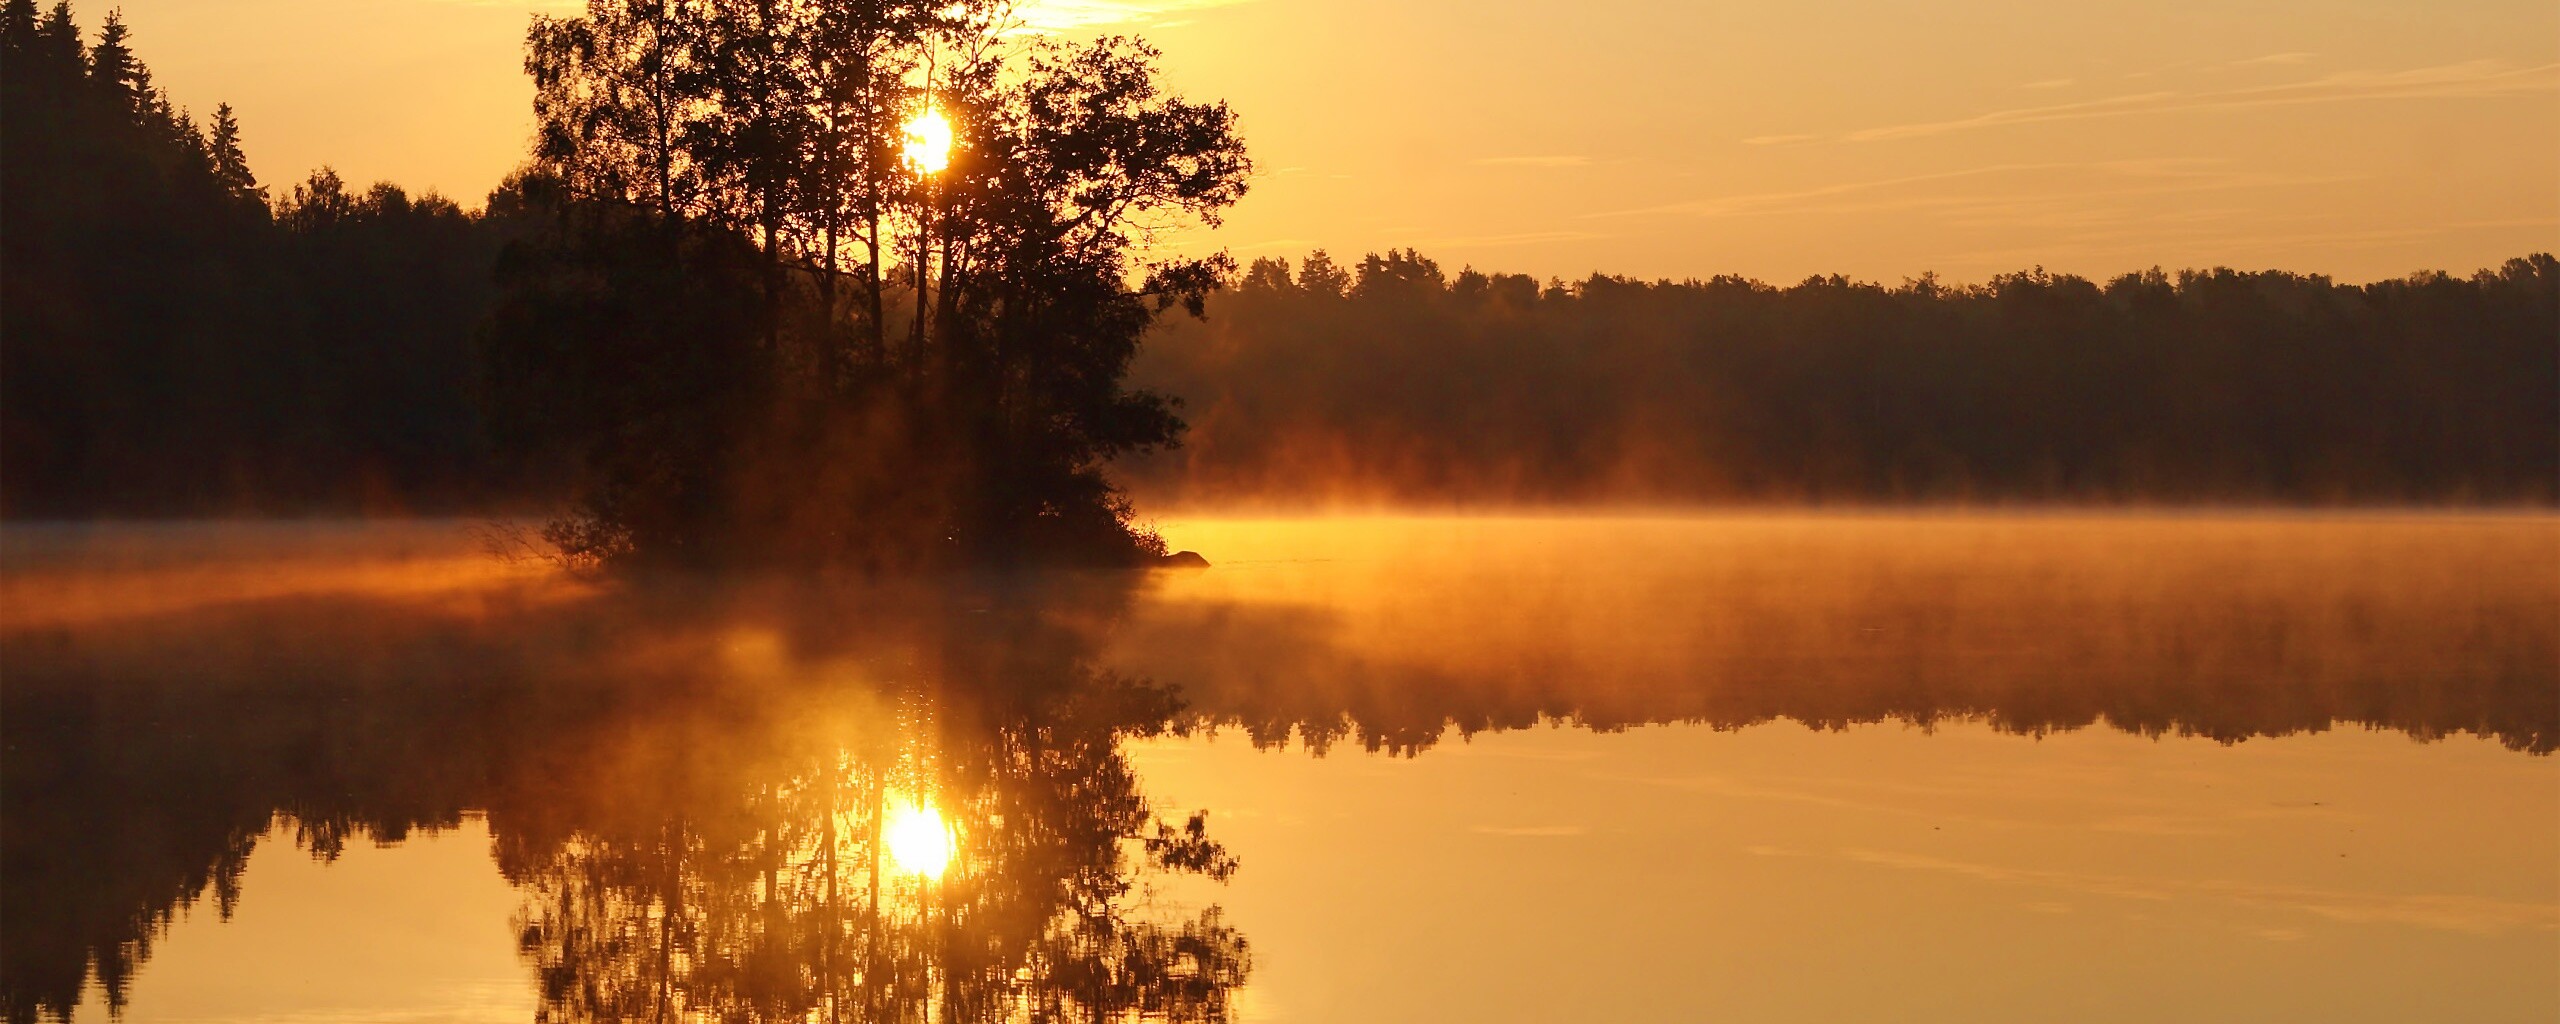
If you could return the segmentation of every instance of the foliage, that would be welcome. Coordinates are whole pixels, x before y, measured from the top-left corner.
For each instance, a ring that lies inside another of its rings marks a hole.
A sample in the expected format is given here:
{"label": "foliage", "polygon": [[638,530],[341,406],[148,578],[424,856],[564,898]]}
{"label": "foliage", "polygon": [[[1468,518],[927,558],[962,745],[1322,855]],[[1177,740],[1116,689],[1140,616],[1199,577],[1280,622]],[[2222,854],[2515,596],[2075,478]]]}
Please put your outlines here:
{"label": "foliage", "polygon": [[2463,279],[2436,272],[2358,287],[2285,272],[2147,271],[2102,283],[2036,270],[1959,288],[1926,277],[1891,288],[1829,276],[1782,288],[1740,278],[1647,282],[1599,275],[1571,284],[1465,270],[1453,279],[1419,253],[1370,254],[1349,274],[1319,252],[1299,266],[1259,259],[1198,325],[1184,325],[1151,348],[1134,378],[1189,397],[1198,425],[1184,451],[1132,467],[1135,487],[1195,501],[1418,500],[1528,501],[2548,503],[2560,496],[2560,261],[2538,254]]}
{"label": "foliage", "polygon": [[[2560,475],[2560,275],[2543,255],[2463,278],[2431,273],[2359,287],[2285,272],[2152,271],[2100,282],[2030,270],[1966,288],[1938,283],[1556,280],[1444,270],[1415,252],[1229,268],[1219,259],[1147,266],[1135,257],[1153,227],[1215,216],[1242,193],[1246,165],[1226,109],[1162,96],[1143,43],[1048,46],[1005,35],[999,10],[875,1],[823,4],[624,0],[535,25],[528,52],[541,131],[531,164],[474,211],[384,185],[354,189],[328,171],[271,189],[248,170],[249,134],[226,105],[201,127],[157,88],[119,19],[87,46],[67,7],[6,0],[0,13],[0,513],[10,517],[494,509],[579,501],[552,535],[572,557],[887,566],[956,560],[1121,559],[1148,551],[1105,467],[1150,495],[1196,500],[2551,503]],[[924,103],[924,74],[962,143],[944,172],[920,177],[899,160],[899,124]],[[1176,305],[1209,313],[1146,344],[1138,339]]]}
{"label": "foliage", "polygon": [[120,19],[110,14],[94,46],[84,46],[67,4],[38,19],[32,0],[10,0],[0,11],[0,228],[0,505],[9,515],[184,514],[466,504],[508,489],[481,440],[467,332],[488,304],[487,268],[510,227],[433,195],[413,197],[387,184],[356,194],[324,168],[270,207],[243,154],[243,128],[226,104],[203,130],[154,86]]}
{"label": "foliage", "polygon": [[[1016,39],[1003,5],[595,0],[582,18],[537,20],[528,40],[540,138],[525,183],[550,198],[549,229],[506,262],[504,300],[487,338],[501,413],[527,448],[572,451],[587,470],[575,513],[552,530],[574,557],[707,564],[813,563],[864,568],[1037,560],[1121,562],[1156,551],[1101,470],[1113,456],[1171,445],[1183,427],[1169,399],[1121,384],[1143,334],[1174,304],[1196,309],[1228,265],[1220,258],[1141,267],[1136,246],[1168,217],[1210,220],[1243,194],[1248,167],[1227,109],[1163,95],[1155,84],[1154,50],[1125,38],[1078,46]],[[938,170],[900,162],[901,125],[929,111],[952,122],[959,146]]]}

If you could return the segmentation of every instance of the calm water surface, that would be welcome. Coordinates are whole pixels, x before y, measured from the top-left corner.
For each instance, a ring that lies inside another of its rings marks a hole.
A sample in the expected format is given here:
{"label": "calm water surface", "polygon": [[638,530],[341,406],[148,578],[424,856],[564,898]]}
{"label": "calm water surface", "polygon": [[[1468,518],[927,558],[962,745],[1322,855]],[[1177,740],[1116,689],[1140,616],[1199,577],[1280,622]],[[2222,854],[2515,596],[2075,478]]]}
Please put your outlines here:
{"label": "calm water surface", "polygon": [[0,833],[0,995],[11,1019],[392,1020],[2238,1020],[2560,1020],[2560,519],[2518,516],[1191,518],[1164,527],[1217,564],[1207,571],[994,581],[891,594],[785,581],[586,583],[494,556],[460,524],[12,528],[0,538],[6,765]]}

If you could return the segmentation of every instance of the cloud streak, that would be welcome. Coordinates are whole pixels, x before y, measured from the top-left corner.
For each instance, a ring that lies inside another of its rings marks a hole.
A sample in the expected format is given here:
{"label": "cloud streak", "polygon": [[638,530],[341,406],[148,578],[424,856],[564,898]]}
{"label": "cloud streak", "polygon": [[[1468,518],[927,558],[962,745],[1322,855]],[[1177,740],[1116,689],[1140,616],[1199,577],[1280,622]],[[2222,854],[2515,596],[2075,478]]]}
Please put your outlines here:
{"label": "cloud streak", "polygon": [[1429,248],[1483,248],[1594,240],[1609,237],[1598,233],[1576,230],[1542,230],[1502,234],[1433,237],[1417,240],[1414,245]]}
{"label": "cloud streak", "polygon": [[[2321,184],[2352,179],[2352,175],[2306,175],[2234,170],[2216,158],[2166,158],[2116,161],[2010,163],[1777,192],[1732,195],[1583,215],[1595,219],[1636,216],[1683,215],[1706,218],[1768,215],[1864,213],[1930,209],[1953,213],[1990,213],[2104,199]],[[1967,184],[1986,179],[1998,182],[1997,186]]]}
{"label": "cloud streak", "polygon": [[[1015,12],[1025,27],[1036,32],[1066,31],[1145,22],[1147,27],[1170,28],[1188,21],[1161,21],[1168,16],[1245,3],[1251,0],[1025,0]],[[554,14],[570,15],[584,12],[586,0],[442,0],[458,6],[513,7]]]}
{"label": "cloud streak", "polygon": [[[1151,23],[1167,16],[1219,7],[1233,6],[1249,0],[1029,0],[1019,9],[1019,15],[1030,28],[1042,31],[1066,31],[1132,23]],[[1152,27],[1171,27],[1171,23],[1161,23]]]}
{"label": "cloud streak", "polygon": [[1560,825],[1508,827],[1477,825],[1470,830],[1474,833],[1493,836],[1527,838],[1559,838],[1580,836],[1588,833],[1588,827],[1576,825]]}
{"label": "cloud streak", "polygon": [[1837,136],[1834,141],[1865,142],[1915,138],[2002,127],[2165,113],[2391,99],[2462,99],[2500,97],[2560,91],[2560,63],[2519,69],[2500,61],[2484,60],[2391,72],[2350,71],[2294,83],[2200,92],[2154,91],[2081,102],[1999,110],[1963,118],[1869,128]]}

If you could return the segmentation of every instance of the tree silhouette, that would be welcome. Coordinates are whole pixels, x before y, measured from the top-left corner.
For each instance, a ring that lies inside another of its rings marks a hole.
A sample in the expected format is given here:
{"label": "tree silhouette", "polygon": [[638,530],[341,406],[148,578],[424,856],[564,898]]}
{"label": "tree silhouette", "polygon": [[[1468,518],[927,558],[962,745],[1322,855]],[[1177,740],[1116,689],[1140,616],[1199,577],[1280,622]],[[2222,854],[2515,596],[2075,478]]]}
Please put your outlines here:
{"label": "tree silhouette", "polygon": [[1571,284],[1465,270],[1452,279],[1420,253],[1388,251],[1345,273],[1320,251],[1299,265],[1259,259],[1201,323],[1179,322],[1144,355],[1132,379],[1187,397],[1217,429],[1172,454],[1134,462],[1126,474],[1144,493],[1209,502],[1332,499],[1510,502],[2028,502],[2549,503],[2560,496],[2560,391],[2546,386],[2560,371],[2560,262],[2535,254],[2461,279],[2435,272],[2358,287],[2284,272],[2148,271],[2100,282],[2034,270],[1959,288],[1924,277],[1893,288],[1828,276],[1781,288],[1741,278],[1646,282],[1599,275]]}
{"label": "tree silhouette", "polygon": [[10,516],[147,515],[455,507],[519,489],[521,477],[494,463],[479,434],[469,333],[490,303],[489,269],[514,222],[465,214],[449,202],[390,190],[352,191],[332,174],[315,175],[272,212],[243,152],[240,121],[225,104],[203,130],[154,86],[120,19],[111,18],[94,47],[83,47],[66,5],[38,20],[33,3],[14,0],[0,10],[0,226],[0,510]]}
{"label": "tree silhouette", "polygon": [[[1210,220],[1243,195],[1248,167],[1228,109],[1163,95],[1155,83],[1155,51],[1134,40],[1017,44],[1005,4],[593,3],[584,18],[537,21],[528,41],[540,132],[533,175],[557,183],[552,232],[507,267],[508,297],[489,335],[495,392],[512,397],[519,438],[581,451],[589,472],[577,513],[551,531],[573,557],[735,564],[776,561],[866,566],[1053,560],[1123,562],[1153,551],[1101,470],[1113,456],[1171,444],[1181,428],[1168,398],[1123,387],[1124,371],[1155,316],[1178,305],[1194,310],[1227,270],[1222,258],[1136,266],[1135,243],[1176,218]],[[957,144],[933,166],[898,159],[903,124],[927,116],[952,125]],[[705,277],[749,293],[670,289],[674,281]],[[635,361],[607,355],[618,348],[653,353]]]}
{"label": "tree silhouette", "polygon": [[[2560,497],[2559,283],[2547,254],[2462,277],[2433,273],[2359,286],[2285,272],[2145,271],[2102,281],[2032,270],[1962,287],[1924,277],[1891,287],[1826,276],[1783,287],[1745,279],[1540,281],[1391,251],[1354,261],[1138,263],[1149,230],[1218,213],[1242,191],[1244,162],[1225,109],[1160,95],[1143,43],[1030,46],[992,5],[610,0],[579,18],[538,20],[527,41],[538,133],[532,161],[473,212],[435,197],[319,177],[258,182],[239,115],[220,105],[202,127],[155,85],[122,20],[87,46],[67,4],[0,3],[0,513],[9,517],[524,510],[573,505],[557,532],[574,554],[867,567],[1054,558],[1124,561],[1138,553],[1117,480],[1155,498],[1524,502],[2549,503]],[[930,105],[956,129],[950,165],[923,175],[902,160],[903,124]],[[1211,428],[1167,454],[1180,429],[1171,394]],[[1159,317],[1198,299],[1210,321]]]}
{"label": "tree silhouette", "polygon": [[218,105],[207,139],[207,145],[215,176],[235,196],[245,199],[254,199],[263,204],[266,199],[266,190],[256,181],[241,147],[240,126],[230,105],[226,103]]}

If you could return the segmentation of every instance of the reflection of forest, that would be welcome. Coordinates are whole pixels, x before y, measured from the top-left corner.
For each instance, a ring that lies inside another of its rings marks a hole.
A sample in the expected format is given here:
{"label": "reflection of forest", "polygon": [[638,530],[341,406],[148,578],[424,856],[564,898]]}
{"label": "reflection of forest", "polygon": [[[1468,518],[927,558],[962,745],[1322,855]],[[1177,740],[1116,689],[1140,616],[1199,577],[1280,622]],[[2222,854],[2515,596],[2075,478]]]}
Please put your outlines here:
{"label": "reflection of forest", "polygon": [[2540,518],[1924,516],[1279,520],[1194,527],[1182,540],[1225,557],[1218,571],[1178,582],[1138,607],[1112,638],[1105,663],[1178,688],[1200,713],[1267,744],[1354,742],[1369,749],[1414,753],[1447,734],[1560,721],[1600,731],[1675,721],[1734,728],[1783,717],[1826,729],[1862,722],[1979,719],[2008,732],[2037,733],[2106,724],[2137,734],[2198,736],[2228,742],[2356,724],[2428,739],[2466,731],[2533,754],[2560,749],[2560,531]]}
{"label": "reflection of forest", "polygon": [[[1146,877],[1174,872],[1223,879],[1236,867],[1199,818],[1159,821],[1118,747],[1122,738],[1166,729],[1178,709],[1169,692],[1091,668],[1071,634],[1001,606],[913,613],[839,604],[792,620],[695,615],[644,601],[501,607],[448,615],[342,601],[278,603],[126,625],[113,636],[21,633],[8,638],[5,1006],[11,1021],[66,1016],[92,978],[114,1007],[175,914],[207,896],[227,915],[249,852],[280,816],[312,854],[329,858],[353,838],[395,839],[486,813],[500,870],[520,890],[519,938],[549,1019],[781,1020],[1220,1019],[1249,966],[1246,942],[1213,907],[1178,913],[1136,900]],[[932,879],[883,856],[883,821],[918,803],[938,809],[957,842],[949,869]]]}
{"label": "reflection of forest", "polygon": [[[2535,755],[2560,747],[2560,681],[2544,583],[2465,572],[2405,573],[2358,589],[2325,577],[2207,591],[2145,569],[2038,584],[1970,547],[1944,556],[1971,576],[1944,575],[1909,536],[1878,536],[1906,553],[1893,565],[1834,537],[1830,567],[1808,553],[1754,562],[1784,575],[1754,579],[1738,567],[1597,583],[1584,547],[1554,577],[1522,557],[1486,558],[1512,589],[1498,591],[1429,553],[1377,563],[1397,591],[1338,565],[1313,578],[1341,586],[1330,598],[1239,564],[1201,576],[990,581],[924,594],[846,596],[797,587],[666,585],[596,593],[536,574],[400,588],[352,575],[329,597],[261,584],[227,600],[158,588],[119,617],[113,580],[0,628],[6,751],[0,896],[8,911],[0,994],[13,1021],[62,1014],[95,982],[116,1002],[175,912],[203,901],[228,910],[250,850],[281,819],[315,855],[486,814],[500,868],[520,891],[523,955],[552,1017],[765,1019],[1219,1019],[1249,966],[1245,941],[1212,906],[1163,915],[1139,896],[1162,872],[1225,877],[1236,865],[1197,819],[1160,820],[1119,749],[1126,738],[1207,725],[1240,727],[1258,741],[1420,752],[1447,733],[1561,720],[1600,730],[1679,720],[1730,728],[1781,716],[1819,725],[1966,717],[2029,733],[2095,724],[2232,741],[2356,722],[2425,738],[2467,730]],[[883,812],[929,801],[956,826],[959,851],[938,883],[881,863]],[[2139,536],[2105,540],[2126,566],[2149,565]],[[1609,525],[1619,544],[1641,548],[1641,531]]]}

